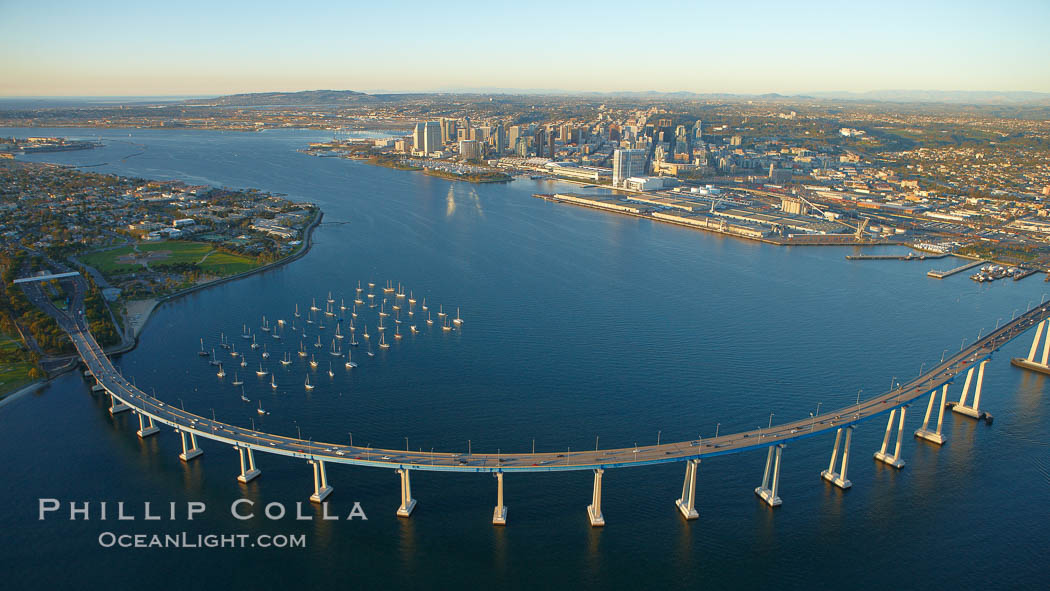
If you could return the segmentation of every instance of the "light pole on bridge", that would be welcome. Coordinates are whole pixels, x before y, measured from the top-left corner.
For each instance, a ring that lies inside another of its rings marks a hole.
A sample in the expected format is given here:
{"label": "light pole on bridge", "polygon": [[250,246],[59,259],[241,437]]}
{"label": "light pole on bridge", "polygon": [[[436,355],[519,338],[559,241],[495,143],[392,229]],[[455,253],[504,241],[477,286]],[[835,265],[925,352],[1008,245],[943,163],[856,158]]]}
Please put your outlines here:
{"label": "light pole on bridge", "polygon": [[891,389],[892,391],[896,378],[895,374],[892,378],[891,376]]}
{"label": "light pole on bridge", "polygon": [[179,399],[181,408],[185,412],[184,402],[182,398],[180,397],[176,397]]}
{"label": "light pole on bridge", "polygon": [[859,401],[861,393],[863,390],[864,389],[859,389],[857,393],[856,404],[857,405],[859,406]]}
{"label": "light pole on bridge", "polygon": [[717,439],[719,431],[720,425],[720,423],[716,423],[716,427],[715,438]]}
{"label": "light pole on bridge", "polygon": [[661,439],[661,435],[662,431],[658,430],[658,439],[657,444],[659,447]]}
{"label": "light pole on bridge", "polygon": [[774,416],[775,416],[773,412],[770,413],[769,423],[767,428],[770,429],[771,429],[772,420]]}
{"label": "light pole on bridge", "polygon": [[920,366],[920,370],[918,375],[921,376],[923,373],[925,362],[923,362]]}
{"label": "light pole on bridge", "polygon": [[293,423],[294,423],[297,429],[298,439],[301,440],[301,429],[296,420],[293,419]]}

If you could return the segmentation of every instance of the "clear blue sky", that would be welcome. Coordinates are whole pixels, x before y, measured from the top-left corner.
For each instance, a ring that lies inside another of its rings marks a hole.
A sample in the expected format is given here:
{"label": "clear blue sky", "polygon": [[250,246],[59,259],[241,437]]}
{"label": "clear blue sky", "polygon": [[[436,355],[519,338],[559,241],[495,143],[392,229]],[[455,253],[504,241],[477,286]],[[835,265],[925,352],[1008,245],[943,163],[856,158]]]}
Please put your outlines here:
{"label": "clear blue sky", "polygon": [[438,2],[387,0],[368,3],[258,0],[102,1],[0,0],[0,95],[175,95],[311,89],[396,90],[415,91],[470,87],[535,88],[606,91],[641,90],[750,93],[896,89],[1050,91],[1050,0],[942,1],[705,1],[683,2],[601,1]]}

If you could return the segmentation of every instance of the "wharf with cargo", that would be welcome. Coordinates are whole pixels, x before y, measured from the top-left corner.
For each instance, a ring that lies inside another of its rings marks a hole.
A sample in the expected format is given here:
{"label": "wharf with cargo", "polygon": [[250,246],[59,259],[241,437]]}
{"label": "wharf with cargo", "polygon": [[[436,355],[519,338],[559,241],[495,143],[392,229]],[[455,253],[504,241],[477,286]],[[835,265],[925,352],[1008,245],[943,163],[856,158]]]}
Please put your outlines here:
{"label": "wharf with cargo", "polygon": [[776,245],[886,245],[901,244],[900,241],[870,237],[856,232],[847,233],[848,227],[838,223],[795,214],[785,213],[779,210],[753,207],[748,204],[732,202],[721,203],[713,201],[709,203],[678,197],[639,195],[557,193],[553,194],[533,194],[538,198],[553,202],[569,204],[658,221]]}

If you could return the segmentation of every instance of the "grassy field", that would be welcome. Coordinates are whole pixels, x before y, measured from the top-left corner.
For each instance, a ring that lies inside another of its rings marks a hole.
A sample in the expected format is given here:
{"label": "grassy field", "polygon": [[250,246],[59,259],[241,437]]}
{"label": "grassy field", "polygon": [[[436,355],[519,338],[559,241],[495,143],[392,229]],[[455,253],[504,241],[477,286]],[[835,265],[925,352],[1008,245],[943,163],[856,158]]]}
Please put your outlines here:
{"label": "grassy field", "polygon": [[187,241],[146,242],[137,245],[137,252],[130,246],[112,250],[87,254],[80,257],[83,262],[94,267],[107,276],[117,275],[136,271],[144,268],[141,263],[129,263],[124,257],[134,256],[140,258],[149,253],[155,253],[154,258],[149,259],[151,263],[167,264],[180,263],[196,264],[212,252],[200,267],[202,271],[209,274],[225,275],[245,271],[257,266],[255,261],[243,256],[219,252],[214,252],[214,247],[207,243]]}
{"label": "grassy field", "polygon": [[225,276],[244,272],[259,266],[255,261],[242,256],[221,252],[215,252],[208,256],[203,263],[199,265],[202,271],[208,274]]}
{"label": "grassy field", "polygon": [[[0,363],[0,398],[21,388],[35,379],[29,377],[29,371],[34,367],[32,363],[24,362],[8,362],[6,363]],[[7,351],[12,351],[20,348],[20,342],[7,335],[0,334],[0,350]]]}

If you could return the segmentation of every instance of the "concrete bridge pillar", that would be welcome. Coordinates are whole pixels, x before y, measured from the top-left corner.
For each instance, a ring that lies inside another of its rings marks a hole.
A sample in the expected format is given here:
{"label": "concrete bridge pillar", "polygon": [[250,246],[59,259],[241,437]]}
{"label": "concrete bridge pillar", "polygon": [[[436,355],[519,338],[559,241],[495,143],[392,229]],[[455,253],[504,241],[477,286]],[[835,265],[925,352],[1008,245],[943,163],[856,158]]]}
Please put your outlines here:
{"label": "concrete bridge pillar", "polygon": [[[253,451],[251,447],[246,448],[239,446],[235,446],[239,455],[241,473],[237,476],[237,480],[243,483],[247,483],[260,475],[261,471],[256,468],[254,461]],[[247,471],[245,461],[245,450],[247,450],[248,462]]]}
{"label": "concrete bridge pillar", "polygon": [[[1026,358],[1013,358],[1010,364],[1023,368],[1046,374],[1050,374],[1050,335],[1050,318],[1039,323],[1033,339],[1029,354]],[[1046,335],[1041,360],[1037,361],[1036,356],[1040,340],[1044,334],[1044,328]]]}
{"label": "concrete bridge pillar", "polygon": [[942,433],[942,429],[948,384],[944,384],[941,392],[936,428],[933,432],[929,430],[929,424],[937,395],[937,389],[931,391],[930,398],[922,427],[915,431],[915,436],[921,438],[939,445],[943,444],[946,440]]}
{"label": "concrete bridge pillar", "polygon": [[125,404],[115,397],[110,392],[111,406],[108,412],[113,416],[121,412],[127,411],[131,409],[131,407]]}
{"label": "concrete bridge pillar", "polygon": [[902,441],[902,435],[905,421],[906,405],[900,408],[900,416],[895,450],[892,456],[887,453],[887,449],[897,411],[897,409],[891,411],[888,421],[886,430],[880,451],[874,453],[874,458],[898,469],[904,468],[905,462],[900,457]]}
{"label": "concrete bridge pillar", "polygon": [[768,448],[767,459],[765,467],[762,485],[755,489],[755,493],[772,508],[781,505],[782,501],[778,495],[781,457],[784,444],[777,444]]}
{"label": "concrete bridge pillar", "polygon": [[[401,504],[397,512],[398,517],[409,517],[417,503],[412,496],[411,492],[410,473],[408,469],[404,468],[400,468],[395,471],[400,475],[401,487]],[[502,484],[502,479],[499,483]]]}
{"label": "concrete bridge pillar", "polygon": [[137,412],[139,423],[139,428],[137,432],[138,437],[143,439],[149,436],[156,434],[160,429],[154,425],[152,417],[147,416],[148,422],[148,428],[143,420],[143,413]]}
{"label": "concrete bridge pillar", "polygon": [[187,449],[186,438],[186,432],[179,430],[182,446],[182,453],[179,454],[179,458],[183,461],[189,461],[201,455],[203,452],[197,445],[196,439],[194,433],[190,433],[191,447]]}
{"label": "concrete bridge pillar", "polygon": [[604,517],[601,511],[601,486],[604,469],[600,468],[594,470],[594,479],[592,495],[592,503],[586,507],[592,527],[601,527],[605,525]]}
{"label": "concrete bridge pillar", "polygon": [[317,503],[322,503],[333,490],[327,483],[325,468],[323,460],[312,459],[308,461],[313,466],[314,492],[310,497],[310,501]]}
{"label": "concrete bridge pillar", "polygon": [[698,467],[700,463],[700,459],[691,459],[687,461],[681,497],[676,500],[675,504],[686,520],[693,520],[699,517],[698,513],[695,509],[695,499],[696,479]]}
{"label": "concrete bridge pillar", "polygon": [[504,503],[504,476],[503,472],[496,472],[495,476],[497,480],[497,504],[494,510],[493,517],[493,525],[506,525],[507,512],[508,510]]}
{"label": "concrete bridge pillar", "polygon": [[[833,451],[828,469],[821,472],[822,478],[844,490],[849,489],[852,485],[847,476],[848,465],[852,434],[854,427],[851,425],[837,430]],[[845,441],[842,450],[841,467],[839,472],[835,471],[839,450],[840,443],[843,437],[843,431],[845,431]]]}
{"label": "concrete bridge pillar", "polygon": [[[987,413],[980,411],[979,407],[983,384],[983,378],[985,367],[989,360],[986,359],[976,368],[978,372],[975,388],[972,407],[967,405],[968,393],[972,375],[975,368],[971,367],[967,374],[965,385],[959,401],[952,406],[953,412],[981,420],[991,421],[991,417]],[[1050,335],[1048,335],[1047,342],[1050,343]]]}

